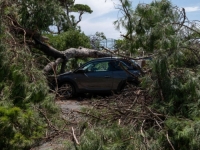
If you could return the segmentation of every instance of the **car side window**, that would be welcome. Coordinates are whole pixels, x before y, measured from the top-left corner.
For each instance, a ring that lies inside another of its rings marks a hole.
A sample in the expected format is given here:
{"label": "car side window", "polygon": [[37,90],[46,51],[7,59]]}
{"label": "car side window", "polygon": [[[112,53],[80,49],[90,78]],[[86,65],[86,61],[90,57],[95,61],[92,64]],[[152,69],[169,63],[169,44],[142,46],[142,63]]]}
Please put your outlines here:
{"label": "car side window", "polygon": [[108,71],[108,61],[103,62],[105,61],[97,63],[96,63],[94,67],[95,67],[95,71],[97,72],[102,71]]}
{"label": "car side window", "polygon": [[91,72],[94,65],[92,64],[94,63],[91,63],[83,67],[83,70],[86,72]]}
{"label": "car side window", "polygon": [[106,61],[100,61],[98,62],[93,62],[83,67],[83,70],[85,70],[85,72],[98,72],[109,71],[108,68],[109,70],[108,65],[109,67],[108,63],[110,62]]}

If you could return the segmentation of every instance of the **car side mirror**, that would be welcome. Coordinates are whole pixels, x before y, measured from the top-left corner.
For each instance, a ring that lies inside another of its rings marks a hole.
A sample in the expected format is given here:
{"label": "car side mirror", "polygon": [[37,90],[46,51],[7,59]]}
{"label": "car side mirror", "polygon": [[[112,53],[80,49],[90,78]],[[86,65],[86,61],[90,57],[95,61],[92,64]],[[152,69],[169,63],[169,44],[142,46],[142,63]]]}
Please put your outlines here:
{"label": "car side mirror", "polygon": [[77,70],[76,73],[86,73],[84,72],[86,71],[81,68]]}

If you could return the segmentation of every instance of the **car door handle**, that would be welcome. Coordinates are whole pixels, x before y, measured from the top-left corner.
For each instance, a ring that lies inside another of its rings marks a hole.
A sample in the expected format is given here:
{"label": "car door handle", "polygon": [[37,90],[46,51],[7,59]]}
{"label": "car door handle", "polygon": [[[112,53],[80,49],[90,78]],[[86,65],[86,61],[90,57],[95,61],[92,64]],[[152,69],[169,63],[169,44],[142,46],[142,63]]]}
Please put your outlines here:
{"label": "car door handle", "polygon": [[110,76],[103,76],[106,78],[110,78]]}

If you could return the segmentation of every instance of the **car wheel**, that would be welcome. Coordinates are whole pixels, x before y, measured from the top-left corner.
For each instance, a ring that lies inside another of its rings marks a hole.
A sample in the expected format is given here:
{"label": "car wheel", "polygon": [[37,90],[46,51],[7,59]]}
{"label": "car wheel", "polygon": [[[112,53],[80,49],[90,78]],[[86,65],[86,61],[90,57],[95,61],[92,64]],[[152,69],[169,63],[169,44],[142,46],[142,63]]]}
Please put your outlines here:
{"label": "car wheel", "polygon": [[67,99],[73,97],[75,92],[73,85],[70,83],[65,83],[61,85],[58,89],[58,93],[60,98],[64,98]]}

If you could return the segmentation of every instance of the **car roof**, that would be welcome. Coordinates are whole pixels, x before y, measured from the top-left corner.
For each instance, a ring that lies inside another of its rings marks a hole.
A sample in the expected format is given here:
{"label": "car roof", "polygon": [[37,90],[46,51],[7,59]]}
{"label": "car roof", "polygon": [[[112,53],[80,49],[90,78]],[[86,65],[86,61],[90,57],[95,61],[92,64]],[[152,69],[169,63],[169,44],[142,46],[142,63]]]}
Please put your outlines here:
{"label": "car roof", "polygon": [[126,59],[122,57],[102,57],[100,58],[96,58],[92,60],[111,60],[122,59]]}
{"label": "car roof", "polygon": [[[91,60],[86,63],[87,64],[93,62],[99,61],[103,61],[116,60],[121,60],[119,61],[127,60],[125,57],[102,57],[100,58],[96,58]],[[138,65],[138,64],[135,60],[131,59],[128,59],[130,60],[134,63]]]}
{"label": "car roof", "polygon": [[133,59],[129,58],[127,59],[124,57],[102,57],[98,58],[95,58],[87,62],[97,61],[101,61],[112,60],[130,60],[135,63],[137,64],[137,62]]}

